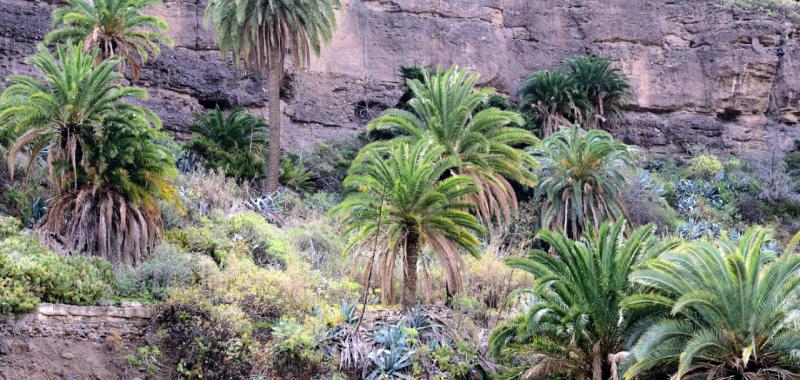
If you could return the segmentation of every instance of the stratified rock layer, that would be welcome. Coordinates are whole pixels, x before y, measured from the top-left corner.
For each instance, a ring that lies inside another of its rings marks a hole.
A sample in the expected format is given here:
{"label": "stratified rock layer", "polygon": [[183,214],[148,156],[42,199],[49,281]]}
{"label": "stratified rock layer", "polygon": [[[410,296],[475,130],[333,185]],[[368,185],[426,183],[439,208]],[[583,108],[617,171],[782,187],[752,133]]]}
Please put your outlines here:
{"label": "stratified rock layer", "polygon": [[[800,49],[795,26],[783,20],[721,6],[719,0],[674,1],[660,0],[347,0],[340,14],[334,40],[310,66],[299,71],[289,68],[283,103],[285,143],[292,148],[309,148],[315,141],[356,132],[375,114],[396,104],[402,90],[396,72],[399,65],[461,65],[481,72],[483,83],[513,95],[522,79],[534,70],[554,67],[567,57],[591,53],[612,57],[630,77],[636,97],[624,121],[614,131],[621,138],[655,152],[679,153],[694,149],[715,149],[737,152],[748,150],[764,152],[787,149],[799,135],[796,126],[800,112],[797,93],[800,86]],[[160,59],[149,64],[139,84],[151,90],[150,106],[163,118],[166,127],[180,137],[196,113],[219,104],[223,107],[243,106],[266,117],[266,89],[261,81],[247,78],[245,73],[219,57],[210,33],[202,23],[205,0],[169,0],[151,11],[167,20],[176,48],[165,49]],[[22,63],[50,27],[51,3],[29,0],[4,0],[0,8],[0,76],[30,71]]]}

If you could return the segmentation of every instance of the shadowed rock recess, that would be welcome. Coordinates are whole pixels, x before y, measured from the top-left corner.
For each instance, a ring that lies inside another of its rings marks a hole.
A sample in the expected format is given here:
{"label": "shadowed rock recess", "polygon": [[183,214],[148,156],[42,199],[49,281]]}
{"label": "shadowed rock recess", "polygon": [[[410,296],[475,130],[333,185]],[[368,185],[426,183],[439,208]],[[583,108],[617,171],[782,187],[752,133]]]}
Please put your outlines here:
{"label": "shadowed rock recess", "polygon": [[[796,27],[787,21],[721,6],[718,0],[345,0],[331,45],[308,67],[298,71],[289,68],[283,102],[285,145],[294,148],[310,148],[315,141],[357,132],[371,117],[396,104],[403,90],[396,74],[398,64],[459,65],[480,71],[483,83],[513,96],[521,80],[533,70],[556,67],[563,58],[590,53],[613,58],[631,79],[636,98],[614,133],[625,141],[658,153],[680,153],[697,146],[726,151],[788,149],[800,134],[795,126],[799,119],[800,51]],[[184,136],[193,114],[218,104],[224,108],[241,106],[266,117],[266,91],[262,81],[251,79],[229,61],[221,60],[210,33],[202,24],[205,0],[167,0],[151,12],[167,20],[176,48],[164,50],[160,59],[147,65],[139,85],[151,91],[148,106],[157,112],[173,135]],[[28,72],[22,63],[50,27],[51,2],[29,0],[3,0],[0,9],[0,77]]]}

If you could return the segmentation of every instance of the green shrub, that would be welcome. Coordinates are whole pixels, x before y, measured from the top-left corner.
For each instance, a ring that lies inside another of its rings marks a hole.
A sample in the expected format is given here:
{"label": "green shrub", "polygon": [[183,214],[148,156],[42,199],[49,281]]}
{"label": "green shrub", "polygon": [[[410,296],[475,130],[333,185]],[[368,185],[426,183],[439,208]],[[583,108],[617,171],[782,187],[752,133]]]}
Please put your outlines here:
{"label": "green shrub", "polygon": [[268,144],[267,139],[268,129],[266,123],[261,119],[251,115],[241,108],[232,109],[226,116],[218,106],[213,110],[209,111],[206,115],[195,114],[196,124],[189,127],[196,134],[184,148],[201,158],[207,167],[223,171],[230,177],[240,180],[247,180],[263,178],[264,170],[264,153]]}
{"label": "green shrub", "polygon": [[126,361],[132,366],[140,370],[146,371],[148,375],[152,377],[155,376],[158,371],[158,365],[163,356],[160,350],[157,346],[142,346],[137,349],[135,353],[126,355]]}
{"label": "green shrub", "polygon": [[351,136],[318,143],[308,155],[305,162],[309,171],[314,174],[314,180],[317,189],[331,193],[340,193],[343,189],[341,185],[346,175],[352,161],[356,156],[359,150],[365,143],[364,139],[357,136]]}
{"label": "green shrub", "polygon": [[296,319],[290,318],[281,320],[273,326],[272,331],[274,351],[278,359],[279,365],[290,366],[296,369],[300,366],[304,373],[316,371],[322,364],[325,359],[321,344],[326,332],[324,326],[320,326],[316,318],[307,318],[305,323],[298,323]]}
{"label": "green shrub", "polygon": [[7,235],[0,242],[0,314],[29,312],[40,302],[63,303],[81,305],[90,305],[96,303],[100,298],[109,295],[114,279],[111,263],[96,257],[89,258],[80,256],[66,257],[58,255],[48,250],[35,238],[22,233]]}
{"label": "green shrub", "polygon": [[332,270],[340,261],[344,248],[344,243],[341,237],[331,225],[322,221],[312,221],[290,229],[287,231],[287,235],[294,245],[294,249],[298,252],[301,258],[310,263],[313,269],[323,269]]}
{"label": "green shrub", "polygon": [[694,157],[688,169],[688,173],[689,177],[708,179],[712,179],[723,171],[723,164],[716,156],[703,154]]}
{"label": "green shrub", "polygon": [[248,378],[253,368],[253,360],[260,344],[253,340],[251,328],[243,314],[235,305],[214,306],[197,301],[197,294],[189,292],[179,299],[174,299],[167,303],[154,319],[164,335],[163,344],[168,345],[177,357],[178,363],[177,372],[186,378],[209,379],[241,379]]}
{"label": "green shrub", "polygon": [[165,299],[169,290],[174,289],[181,289],[196,285],[211,276],[216,275],[219,271],[214,263],[207,256],[191,253],[180,252],[173,245],[162,243],[157,255],[135,268],[129,268],[119,276],[116,286],[116,295],[124,297],[161,300]]}
{"label": "green shrub", "polygon": [[295,192],[300,193],[306,193],[314,191],[315,185],[312,172],[307,169],[302,159],[297,154],[291,153],[281,160],[279,176],[279,181],[282,185]]}

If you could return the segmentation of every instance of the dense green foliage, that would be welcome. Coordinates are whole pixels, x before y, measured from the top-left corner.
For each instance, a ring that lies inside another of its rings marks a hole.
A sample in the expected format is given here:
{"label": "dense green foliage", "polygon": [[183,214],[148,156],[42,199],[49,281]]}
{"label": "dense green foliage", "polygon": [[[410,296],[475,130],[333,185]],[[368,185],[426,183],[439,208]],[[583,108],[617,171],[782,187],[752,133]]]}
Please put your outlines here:
{"label": "dense green foliage", "polygon": [[97,302],[100,298],[109,294],[114,281],[114,276],[109,263],[101,258],[67,257],[58,255],[47,249],[34,237],[18,231],[19,222],[12,218],[0,217],[0,282],[0,315],[25,312],[35,308],[39,302],[64,303],[80,305],[88,305]]}
{"label": "dense green foliage", "polygon": [[[160,119],[146,108],[124,102],[129,98],[144,100],[148,94],[142,89],[121,86],[122,74],[115,72],[119,60],[106,60],[95,66],[98,52],[85,52],[81,45],[58,45],[55,56],[43,47],[28,62],[40,71],[45,81],[26,76],[13,76],[7,79],[11,84],[0,97],[0,121],[18,136],[9,151],[8,168],[13,174],[18,153],[30,146],[29,157],[36,157],[46,149],[51,183],[57,196],[51,203],[41,229],[48,234],[56,234],[67,252],[101,256],[116,262],[137,263],[150,254],[158,240],[160,220],[156,203],[157,198],[173,198],[174,191],[168,181],[175,171],[171,153],[155,141],[163,138],[156,128],[160,127]],[[141,242],[125,243],[134,237],[141,238]],[[76,210],[82,210],[77,217],[72,215]],[[128,222],[126,215],[136,218]]]}
{"label": "dense green foliage", "polygon": [[[133,80],[138,80],[141,74],[143,65],[152,55],[155,59],[160,53],[161,45],[172,47],[173,41],[163,33],[167,31],[167,24],[157,17],[142,14],[142,9],[150,5],[160,4],[161,0],[67,0],[65,5],[56,9],[53,13],[53,24],[56,28],[45,36],[44,43],[49,44],[60,42],[74,43],[83,42],[87,49],[96,49],[102,58],[120,58],[118,69],[123,72],[129,64]],[[95,62],[100,63],[99,57]]]}
{"label": "dense green foliage", "polygon": [[636,293],[637,286],[628,281],[629,275],[646,261],[669,248],[669,244],[661,244],[654,236],[652,227],[642,227],[626,233],[625,222],[603,223],[596,233],[590,232],[582,236],[580,240],[572,240],[562,232],[541,231],[539,237],[551,247],[551,253],[535,249],[525,258],[509,258],[508,265],[531,273],[535,279],[533,287],[527,290],[536,298],[528,310],[495,330],[489,343],[496,356],[508,356],[512,363],[522,360],[523,364],[514,371],[521,378],[541,378],[554,375],[566,375],[578,378],[610,378],[612,369],[608,357],[623,350],[628,336],[638,330],[647,310],[640,313],[622,312],[621,304],[625,296]]}
{"label": "dense green foliage", "polygon": [[[787,237],[800,227],[800,144],[787,154],[718,156],[702,147],[683,146],[692,155],[668,157],[640,156],[605,132],[631,99],[629,79],[607,58],[584,56],[565,60],[561,68],[538,71],[521,83],[519,105],[491,89],[478,87],[478,74],[457,68],[399,67],[406,90],[395,107],[380,114],[363,133],[281,156],[280,129],[284,60],[290,56],[298,69],[332,37],[339,0],[210,0],[205,15],[223,55],[229,53],[252,74],[266,74],[270,125],[239,108],[196,115],[192,140],[182,146],[160,131],[160,119],[143,105],[148,93],[125,85],[126,66],[135,81],[150,57],[171,44],[164,21],[141,12],[157,0],[68,0],[52,14],[55,27],[28,62],[36,72],[33,76],[10,76],[0,99],[0,152],[8,162],[0,172],[0,212],[24,216],[24,232],[16,219],[0,217],[0,314],[28,312],[41,302],[105,305],[127,299],[156,303],[157,316],[148,327],[147,345],[125,355],[128,364],[151,377],[226,378],[508,379],[799,378],[800,259],[794,251],[800,236]],[[734,1],[728,3],[791,15],[796,7],[776,0]],[[385,107],[383,100],[365,99],[355,105],[359,123]],[[24,167],[24,181],[14,174]]]}
{"label": "dense green foliage", "polygon": [[558,68],[552,71],[539,70],[524,80],[519,89],[520,108],[539,124],[539,128],[543,136],[547,136],[558,131],[560,127],[577,123],[594,128],[602,127],[608,116],[618,115],[621,111],[621,107],[628,103],[632,96],[627,76],[618,69],[613,67],[610,59],[589,55],[571,58],[565,61],[566,71]]}
{"label": "dense green foliage", "polygon": [[717,378],[746,378],[768,373],[788,375],[800,371],[800,361],[797,357],[797,350],[800,346],[800,332],[797,328],[798,296],[800,292],[800,259],[794,251],[800,236],[796,235],[781,256],[768,250],[769,231],[756,227],[748,230],[735,242],[725,238],[713,242],[705,240],[685,243],[651,261],[631,275],[631,282],[647,287],[651,291],[632,296],[625,301],[627,309],[633,311],[644,310],[651,314],[664,316],[640,335],[632,351],[635,362],[626,372],[625,377],[630,379],[657,366],[677,365],[676,379],[698,376]]}
{"label": "dense green foliage", "polygon": [[228,175],[239,180],[256,179],[263,178],[265,161],[263,156],[268,143],[268,128],[264,120],[251,115],[241,108],[234,109],[225,114],[218,106],[204,115],[195,114],[196,124],[190,126],[190,131],[197,134],[185,145],[185,149],[201,158],[206,167],[224,171]]}

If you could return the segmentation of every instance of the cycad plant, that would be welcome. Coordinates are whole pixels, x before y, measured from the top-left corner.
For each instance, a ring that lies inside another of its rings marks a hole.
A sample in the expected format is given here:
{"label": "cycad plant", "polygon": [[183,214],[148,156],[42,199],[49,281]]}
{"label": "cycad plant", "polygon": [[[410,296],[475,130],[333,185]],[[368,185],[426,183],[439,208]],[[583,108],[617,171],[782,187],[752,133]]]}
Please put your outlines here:
{"label": "cycad plant", "polygon": [[[477,108],[483,106],[494,91],[490,89],[474,90],[478,75],[470,75],[467,70],[453,67],[445,71],[439,68],[434,72],[423,70],[423,80],[409,80],[408,85],[415,96],[406,105],[412,110],[389,109],[370,123],[369,128],[389,130],[399,135],[392,141],[415,141],[430,140],[442,149],[442,158],[453,159],[455,164],[445,175],[458,174],[471,178],[480,190],[467,198],[475,205],[478,217],[490,226],[494,221],[503,224],[510,224],[512,211],[517,210],[517,199],[511,181],[532,186],[537,182],[532,170],[536,165],[535,160],[521,148],[538,144],[538,140],[533,134],[515,126],[525,122],[516,112],[488,108],[476,113]],[[363,151],[382,148],[385,142],[379,142],[368,145]]]}
{"label": "cycad plant", "polygon": [[632,96],[627,76],[620,70],[612,66],[612,62],[606,58],[590,55],[570,59],[566,61],[578,91],[583,94],[591,106],[592,115],[586,115],[588,123],[593,127],[599,127],[609,115],[619,115],[623,106],[631,100]]}
{"label": "cycad plant", "polygon": [[209,0],[205,13],[205,24],[213,23],[215,39],[223,55],[231,51],[235,62],[243,61],[248,70],[258,73],[266,73],[268,77],[268,94],[270,138],[266,190],[271,193],[277,189],[279,177],[280,157],[280,130],[281,124],[280,91],[283,75],[285,57],[289,56],[297,67],[308,62],[312,53],[319,54],[322,44],[330,41],[336,24],[334,10],[341,5],[339,0]]}
{"label": "cycad plant", "polygon": [[631,352],[634,363],[625,372],[626,379],[633,379],[656,367],[672,366],[678,370],[671,378],[756,379],[792,379],[800,377],[800,303],[800,258],[795,251],[800,235],[795,235],[781,256],[767,249],[766,244],[771,238],[767,229],[754,226],[745,232],[737,242],[725,238],[715,241],[699,240],[685,243],[649,262],[631,275],[631,281],[650,289],[625,301],[626,308],[633,311],[644,309],[660,311],[663,317],[641,334]]}
{"label": "cycad plant", "polygon": [[553,71],[539,70],[523,81],[518,91],[520,99],[520,105],[523,111],[535,113],[539,120],[542,136],[548,136],[556,132],[563,126],[568,126],[574,123],[582,123],[586,115],[591,112],[591,105],[584,92],[580,90],[575,78],[559,69]]}
{"label": "cycad plant", "polygon": [[621,170],[632,165],[632,156],[629,148],[604,131],[594,130],[585,131],[576,125],[570,128],[564,128],[543,140],[542,147],[534,149],[534,154],[540,166],[542,180],[536,190],[537,198],[542,199],[541,224],[543,228],[562,229],[572,238],[577,238],[586,230],[598,228],[603,221],[623,218],[627,212],[619,193],[625,182]]}
{"label": "cycad plant", "polygon": [[101,52],[97,59],[120,58],[119,71],[125,71],[127,65],[130,65],[132,80],[138,80],[141,74],[143,64],[151,57],[160,55],[161,45],[172,47],[174,42],[164,34],[168,28],[166,23],[158,17],[142,14],[143,7],[160,4],[160,0],[66,0],[65,6],[57,8],[53,13],[53,23],[56,28],[45,36],[44,43],[71,42],[75,43],[82,42],[87,50],[97,49]]}
{"label": "cycad plant", "polygon": [[147,109],[127,103],[126,99],[146,99],[147,93],[142,89],[120,86],[123,75],[116,71],[118,59],[107,60],[94,67],[98,52],[86,53],[81,45],[59,46],[54,54],[43,47],[28,62],[40,71],[41,81],[29,76],[11,76],[7,80],[11,85],[0,95],[0,125],[13,130],[19,136],[9,150],[9,171],[13,173],[18,154],[26,148],[29,156],[36,156],[45,150],[53,188],[57,196],[50,206],[46,217],[39,227],[67,253],[97,255],[119,262],[137,264],[153,251],[159,234],[160,220],[154,197],[171,197],[172,189],[165,180],[174,170],[170,153],[155,141],[160,135],[154,128],[161,126],[157,116]]}
{"label": "cycad plant", "polygon": [[248,180],[263,178],[263,159],[268,140],[268,128],[264,120],[251,115],[241,108],[236,108],[225,114],[218,106],[204,115],[195,114],[196,124],[190,126],[190,131],[198,134],[186,144],[186,149],[201,158],[208,167],[224,170],[228,176],[241,180]]}
{"label": "cycad plant", "polygon": [[608,356],[623,350],[629,333],[637,330],[640,321],[647,316],[645,311],[637,313],[622,313],[621,304],[625,296],[636,293],[636,286],[627,281],[630,274],[648,259],[656,256],[675,243],[663,244],[653,236],[653,226],[646,226],[634,230],[625,238],[625,222],[603,223],[597,232],[588,232],[579,240],[573,240],[561,231],[553,232],[543,230],[538,236],[552,247],[552,253],[535,249],[527,258],[509,258],[508,265],[534,275],[535,281],[533,287],[527,290],[536,300],[525,312],[495,330],[490,339],[490,346],[495,356],[515,366],[509,372],[510,378],[531,379],[543,379],[559,375],[580,379],[604,380],[611,377],[613,368]]}
{"label": "cycad plant", "polygon": [[461,285],[460,271],[463,266],[461,251],[477,256],[479,241],[477,237],[484,231],[470,211],[472,204],[463,200],[465,196],[475,193],[477,189],[470,178],[460,175],[444,176],[457,166],[456,157],[442,157],[445,149],[424,139],[415,143],[397,142],[384,150],[367,151],[353,166],[344,184],[353,192],[332,211],[344,227],[344,233],[351,234],[350,246],[360,248],[361,252],[375,249],[377,256],[369,265],[381,264],[379,275],[384,301],[392,298],[392,281],[396,261],[402,257],[404,264],[402,304],[408,308],[416,304],[417,270],[420,255],[425,247],[438,255],[450,287],[457,290]]}

